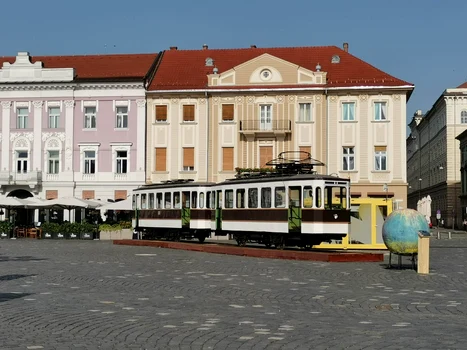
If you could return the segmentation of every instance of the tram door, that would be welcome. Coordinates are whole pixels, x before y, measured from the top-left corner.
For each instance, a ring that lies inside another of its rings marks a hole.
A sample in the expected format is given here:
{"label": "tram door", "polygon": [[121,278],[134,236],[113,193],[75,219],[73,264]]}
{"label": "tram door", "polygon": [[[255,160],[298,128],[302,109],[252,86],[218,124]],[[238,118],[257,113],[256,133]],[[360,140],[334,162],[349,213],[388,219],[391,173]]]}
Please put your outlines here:
{"label": "tram door", "polygon": [[222,190],[218,190],[216,194],[216,206],[215,217],[216,227],[216,231],[222,229],[222,211],[223,195]]}
{"label": "tram door", "polygon": [[190,193],[191,192],[187,191],[186,192],[182,192],[182,209],[181,214],[182,224],[182,228],[184,228],[189,229],[190,225]]}
{"label": "tram door", "polygon": [[301,187],[295,187],[291,186],[293,187],[289,187],[289,212],[288,214],[289,232],[301,233],[302,210],[301,205]]}

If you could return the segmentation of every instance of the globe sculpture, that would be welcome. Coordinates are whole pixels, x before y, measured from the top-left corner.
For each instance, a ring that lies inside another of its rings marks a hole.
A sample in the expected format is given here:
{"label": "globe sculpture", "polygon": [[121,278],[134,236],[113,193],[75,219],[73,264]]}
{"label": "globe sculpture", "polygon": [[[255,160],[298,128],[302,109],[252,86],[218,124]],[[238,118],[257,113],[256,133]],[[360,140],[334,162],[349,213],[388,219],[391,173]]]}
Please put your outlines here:
{"label": "globe sculpture", "polygon": [[393,253],[401,255],[406,255],[418,253],[418,231],[424,231],[429,232],[429,226],[424,215],[417,211],[412,209],[403,209],[392,212],[385,221],[382,228],[382,232],[383,240],[388,249]]}

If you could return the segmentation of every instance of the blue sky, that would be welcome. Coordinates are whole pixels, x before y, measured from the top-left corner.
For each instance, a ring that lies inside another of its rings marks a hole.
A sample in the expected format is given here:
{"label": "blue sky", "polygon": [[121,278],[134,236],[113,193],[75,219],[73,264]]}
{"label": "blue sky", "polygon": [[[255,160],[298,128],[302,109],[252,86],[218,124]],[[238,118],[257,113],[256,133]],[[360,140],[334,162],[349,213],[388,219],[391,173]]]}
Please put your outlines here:
{"label": "blue sky", "polygon": [[407,113],[409,122],[416,109],[428,110],[446,88],[456,87],[467,80],[467,47],[465,37],[466,0],[393,0],[389,1],[359,0],[314,1],[310,0],[237,0],[233,1],[193,0],[166,1],[140,0],[127,1],[119,0],[83,0],[71,3],[61,0],[25,0],[2,2],[2,20],[0,26],[2,37],[2,48],[0,55],[8,56],[15,55],[17,51],[28,51],[33,55],[53,55],[156,52],[176,46],[180,49],[196,49],[207,43],[210,48],[225,48],[248,47],[253,43],[259,47],[333,45],[342,46],[342,42],[348,42],[352,54],[397,77],[415,84],[415,90],[408,104]]}

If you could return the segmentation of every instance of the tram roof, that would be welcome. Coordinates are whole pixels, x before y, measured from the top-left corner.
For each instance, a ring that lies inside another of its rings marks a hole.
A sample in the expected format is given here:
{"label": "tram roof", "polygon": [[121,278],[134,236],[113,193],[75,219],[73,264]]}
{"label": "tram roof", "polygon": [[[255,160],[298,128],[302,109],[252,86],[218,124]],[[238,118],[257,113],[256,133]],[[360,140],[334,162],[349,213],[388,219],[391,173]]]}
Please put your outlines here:
{"label": "tram roof", "polygon": [[219,184],[226,185],[230,184],[249,183],[267,182],[286,181],[293,181],[314,180],[339,181],[350,182],[350,179],[346,178],[342,178],[330,175],[314,174],[292,174],[288,175],[284,174],[282,175],[276,174],[278,175],[262,176],[254,176],[230,179],[225,181]]}
{"label": "tram roof", "polygon": [[209,187],[215,185],[216,185],[216,183],[210,182],[196,182],[188,181],[184,182],[172,181],[166,181],[168,182],[163,182],[159,183],[144,185],[134,190],[135,191],[141,191],[153,189],[179,188],[182,187]]}

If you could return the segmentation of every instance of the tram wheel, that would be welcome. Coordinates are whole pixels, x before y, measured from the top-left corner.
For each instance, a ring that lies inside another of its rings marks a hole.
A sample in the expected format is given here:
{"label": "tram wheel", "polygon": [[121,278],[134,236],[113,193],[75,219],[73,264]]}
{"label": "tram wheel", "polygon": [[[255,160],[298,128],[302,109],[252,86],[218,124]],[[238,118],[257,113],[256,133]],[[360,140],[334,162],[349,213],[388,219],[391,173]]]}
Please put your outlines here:
{"label": "tram wheel", "polygon": [[204,243],[205,242],[205,238],[207,238],[203,235],[199,235],[201,236],[198,236],[198,239],[200,243]]}
{"label": "tram wheel", "polygon": [[279,234],[274,237],[274,244],[275,248],[280,250],[284,249],[285,245],[284,238],[281,234]]}
{"label": "tram wheel", "polygon": [[271,238],[270,236],[263,236],[263,242],[267,248],[271,248],[272,245]]}
{"label": "tram wheel", "polygon": [[243,247],[246,245],[247,240],[245,235],[239,235],[235,237],[238,246]]}

